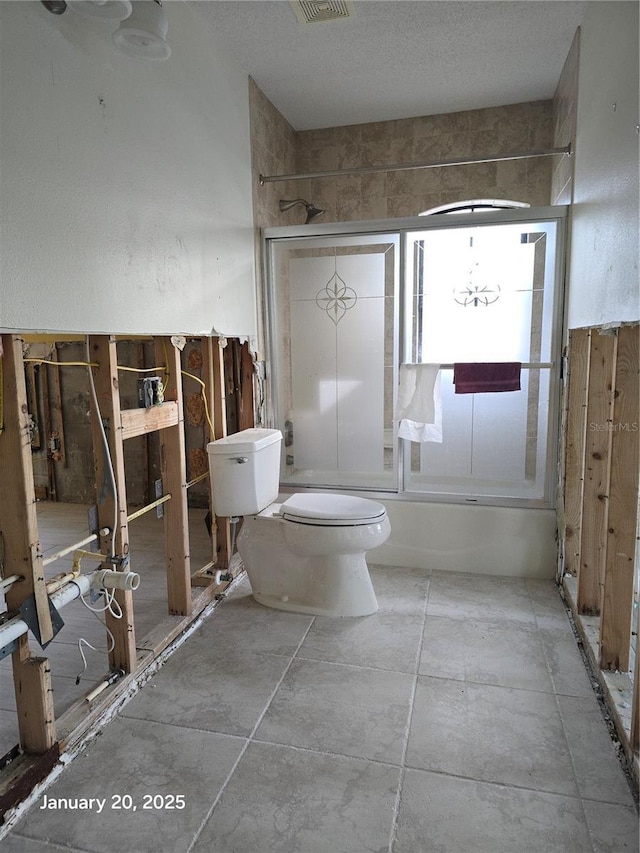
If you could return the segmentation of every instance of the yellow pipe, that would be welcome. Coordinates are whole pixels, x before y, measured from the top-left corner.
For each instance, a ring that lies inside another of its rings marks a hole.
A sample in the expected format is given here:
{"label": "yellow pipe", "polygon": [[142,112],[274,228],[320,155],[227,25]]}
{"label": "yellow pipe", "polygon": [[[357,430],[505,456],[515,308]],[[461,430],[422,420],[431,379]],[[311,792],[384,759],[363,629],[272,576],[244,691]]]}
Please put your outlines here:
{"label": "yellow pipe", "polygon": [[190,481],[186,483],[186,487],[189,488],[194,485],[200,482],[209,477],[209,471],[207,471]]}
{"label": "yellow pipe", "polygon": [[149,504],[137,511],[133,513],[127,517],[127,523],[145,514],[149,511],[153,509],[167,501],[171,499],[171,494],[168,494]]}

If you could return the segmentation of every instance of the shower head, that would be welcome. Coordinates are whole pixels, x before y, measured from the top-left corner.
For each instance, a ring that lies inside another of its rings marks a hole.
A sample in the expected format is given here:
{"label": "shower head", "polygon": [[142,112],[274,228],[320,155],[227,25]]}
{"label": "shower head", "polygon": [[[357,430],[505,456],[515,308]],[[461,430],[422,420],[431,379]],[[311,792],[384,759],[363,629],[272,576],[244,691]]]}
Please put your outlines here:
{"label": "shower head", "polygon": [[306,223],[309,223],[317,218],[321,216],[325,213],[324,209],[319,208],[313,204],[308,204],[306,207],[307,214]]}
{"label": "shower head", "polygon": [[279,205],[280,211],[284,212],[297,205],[304,205],[307,213],[306,224],[308,224],[320,216],[325,212],[324,210],[311,203],[309,203],[303,199],[297,199],[293,200],[280,200]]}

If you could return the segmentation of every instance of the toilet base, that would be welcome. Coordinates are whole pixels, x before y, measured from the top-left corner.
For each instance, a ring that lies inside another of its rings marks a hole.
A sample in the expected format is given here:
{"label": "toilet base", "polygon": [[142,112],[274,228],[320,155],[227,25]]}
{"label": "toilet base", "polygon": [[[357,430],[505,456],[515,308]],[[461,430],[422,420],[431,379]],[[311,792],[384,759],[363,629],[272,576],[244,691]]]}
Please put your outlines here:
{"label": "toilet base", "polygon": [[294,554],[284,541],[282,525],[288,523],[270,515],[246,517],[238,539],[238,549],[243,560],[252,589],[253,598],[264,606],[290,612],[330,617],[360,617],[377,613],[378,607],[364,552],[326,556],[306,556]]}
{"label": "toilet base", "polygon": [[377,601],[374,608],[365,612],[342,612],[338,613],[330,609],[324,609],[320,607],[282,600],[275,597],[252,592],[252,596],[257,603],[270,608],[296,613],[319,616],[343,618],[350,617],[360,617],[374,614],[378,610]]}

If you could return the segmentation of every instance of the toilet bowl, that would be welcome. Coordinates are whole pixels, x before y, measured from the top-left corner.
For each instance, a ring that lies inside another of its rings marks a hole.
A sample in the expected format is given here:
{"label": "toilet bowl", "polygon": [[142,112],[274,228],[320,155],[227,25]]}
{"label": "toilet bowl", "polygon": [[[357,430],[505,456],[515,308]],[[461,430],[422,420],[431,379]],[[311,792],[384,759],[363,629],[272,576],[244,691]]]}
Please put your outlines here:
{"label": "toilet bowl", "polygon": [[266,606],[287,611],[327,616],[366,616],[378,610],[366,560],[366,552],[382,544],[390,535],[390,525],[384,506],[377,501],[341,494],[307,492],[294,494],[281,503],[277,503],[281,435],[279,431],[254,429],[244,431],[209,444],[213,506],[217,515],[244,516],[237,544],[250,582],[255,600]]}

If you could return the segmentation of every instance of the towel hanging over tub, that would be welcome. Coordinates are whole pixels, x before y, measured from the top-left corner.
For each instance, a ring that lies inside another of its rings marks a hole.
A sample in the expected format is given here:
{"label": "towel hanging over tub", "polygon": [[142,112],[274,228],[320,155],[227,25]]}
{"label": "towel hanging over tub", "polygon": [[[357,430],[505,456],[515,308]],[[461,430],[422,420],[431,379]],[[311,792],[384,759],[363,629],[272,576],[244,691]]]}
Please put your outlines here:
{"label": "towel hanging over tub", "polygon": [[521,389],[521,362],[506,362],[484,363],[476,362],[474,363],[455,363],[453,380],[456,394],[505,392],[510,391],[516,391]]}
{"label": "towel hanging over tub", "polygon": [[401,364],[399,371],[399,385],[395,419],[400,421],[398,432],[400,438],[418,442],[442,442],[442,414],[440,384],[440,366],[436,364]]}

